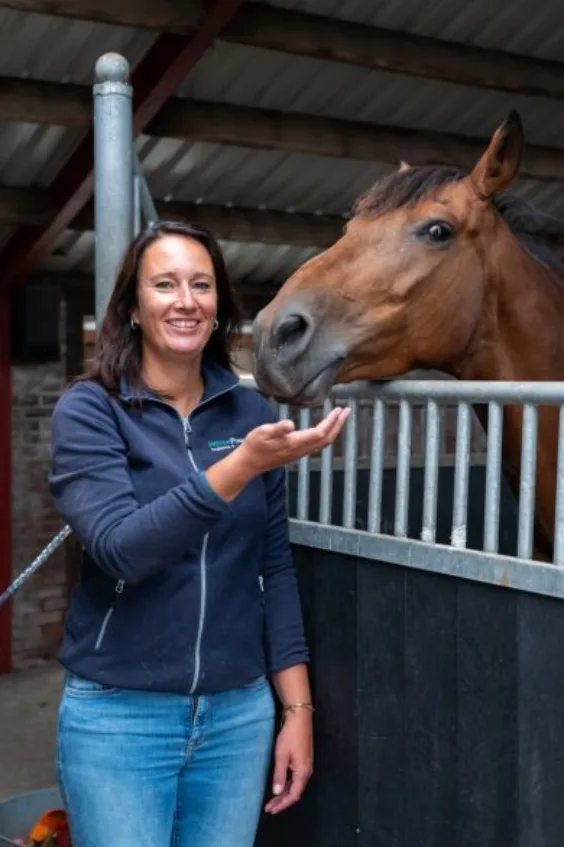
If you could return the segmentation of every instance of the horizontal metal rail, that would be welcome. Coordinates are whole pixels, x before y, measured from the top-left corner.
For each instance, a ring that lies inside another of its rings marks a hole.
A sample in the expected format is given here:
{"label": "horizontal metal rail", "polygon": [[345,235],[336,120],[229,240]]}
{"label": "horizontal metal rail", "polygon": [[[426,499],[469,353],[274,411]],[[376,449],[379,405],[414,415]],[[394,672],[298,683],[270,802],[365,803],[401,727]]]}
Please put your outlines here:
{"label": "horizontal metal rail", "polygon": [[447,545],[428,543],[414,539],[407,539],[332,526],[327,526],[290,519],[290,540],[295,545],[358,557],[382,566],[389,564],[475,581],[507,589],[519,590],[564,599],[564,568],[552,564],[471,550],[459,550]]}
{"label": "horizontal metal rail", "polygon": [[[474,381],[404,379],[388,382],[371,382],[361,381],[334,386],[330,393],[330,398],[343,400],[356,399],[408,400],[461,401],[472,403],[487,403],[491,401],[505,404],[564,405],[564,382]],[[253,377],[245,376],[241,382],[249,387],[257,387]]]}

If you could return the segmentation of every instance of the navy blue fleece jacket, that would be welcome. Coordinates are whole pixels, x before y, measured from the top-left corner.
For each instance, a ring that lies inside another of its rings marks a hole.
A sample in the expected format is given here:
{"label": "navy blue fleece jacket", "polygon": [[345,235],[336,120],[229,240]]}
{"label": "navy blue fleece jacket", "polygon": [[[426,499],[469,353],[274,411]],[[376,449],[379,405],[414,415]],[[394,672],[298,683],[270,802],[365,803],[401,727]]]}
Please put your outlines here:
{"label": "navy blue fleece jacket", "polygon": [[66,390],[55,408],[52,421],[52,467],[50,485],[58,510],[76,534],[84,549],[83,575],[72,597],[59,659],[68,670],[110,686],[199,694],[241,686],[257,678],[308,660],[296,580],[289,544],[284,470],[280,468],[258,476],[229,504],[218,498],[201,472],[235,448],[252,428],[275,419],[272,407],[256,392],[241,386],[234,374],[210,362],[204,366],[205,395],[188,419],[182,419],[175,409],[148,391],[143,392],[141,409],[124,381],[116,398],[92,381],[78,383]]}

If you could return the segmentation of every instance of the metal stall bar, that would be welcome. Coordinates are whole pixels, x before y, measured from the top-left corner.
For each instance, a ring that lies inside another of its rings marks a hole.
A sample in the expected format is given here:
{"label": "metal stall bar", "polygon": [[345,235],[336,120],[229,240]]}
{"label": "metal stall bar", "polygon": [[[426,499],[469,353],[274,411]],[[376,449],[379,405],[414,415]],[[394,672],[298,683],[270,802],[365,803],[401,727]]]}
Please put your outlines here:
{"label": "metal stall bar", "polygon": [[521,469],[519,500],[518,529],[518,558],[528,558],[532,557],[533,543],[535,494],[536,489],[535,480],[536,475],[537,453],[538,408],[528,401],[524,406],[523,415]]}
{"label": "metal stall bar", "polygon": [[499,538],[500,505],[501,487],[502,445],[503,407],[499,402],[494,401],[489,403],[488,416],[487,448],[486,463],[486,478],[484,508],[484,551],[494,553],[498,551]]}
{"label": "metal stall bar", "polygon": [[[322,524],[330,524],[331,520],[333,488],[333,445],[329,445],[322,450],[321,457],[320,492],[319,522]],[[333,408],[333,404],[330,398],[324,400],[323,409],[323,417],[327,416]]]}
{"label": "metal stall bar", "polygon": [[564,565],[564,406],[560,406],[559,416],[558,452],[557,467],[557,474],[556,478],[557,486],[555,508],[554,551],[553,559],[555,564],[561,567]]}
{"label": "metal stall bar", "polygon": [[368,531],[373,533],[380,532],[381,522],[382,496],[384,461],[385,433],[385,406],[381,398],[375,398],[373,402],[373,424],[371,448],[369,492],[368,519]]}
{"label": "metal stall bar", "polygon": [[136,150],[134,148],[132,152],[133,170],[133,174],[136,181],[139,198],[139,203],[142,216],[147,224],[154,223],[160,219],[157,211],[144,174],[142,170]]}
{"label": "metal stall bar", "polygon": [[411,463],[412,418],[413,408],[411,404],[405,397],[400,400],[398,438],[395,512],[394,535],[398,537],[406,537],[408,532],[409,496],[409,490]]}
{"label": "metal stall bar", "polygon": [[139,234],[142,228],[141,192],[140,179],[138,175],[134,173],[133,180],[133,233],[135,238]]}
{"label": "metal stall bar", "polygon": [[[310,496],[310,458],[307,454],[299,460],[298,467],[297,515],[297,519],[308,520],[308,515]],[[311,425],[311,413],[309,409],[302,409],[299,412],[299,425],[300,429],[308,429]]]}
{"label": "metal stall bar", "polygon": [[438,496],[438,488],[440,453],[440,439],[441,431],[439,406],[435,400],[429,400],[426,405],[425,426],[425,448],[423,494],[423,511],[421,537],[423,541],[432,543],[436,540]]}
{"label": "metal stall bar", "polygon": [[355,527],[356,510],[357,475],[358,407],[358,400],[352,400],[348,403],[350,410],[344,437],[345,442],[344,461],[344,487],[343,510],[343,526],[347,528]]}
{"label": "metal stall bar", "polygon": [[127,60],[118,54],[108,53],[99,58],[95,66],[96,82],[93,88],[94,132],[94,215],[95,237],[95,309],[96,327],[100,327],[122,258],[133,236],[134,223],[133,214],[134,197],[132,152],[133,148],[133,89],[128,82],[130,69]]}
{"label": "metal stall bar", "polygon": [[455,470],[452,526],[451,539],[452,546],[462,548],[466,547],[467,533],[467,521],[471,432],[471,412],[470,405],[466,402],[458,403],[457,417],[457,429],[455,455]]}

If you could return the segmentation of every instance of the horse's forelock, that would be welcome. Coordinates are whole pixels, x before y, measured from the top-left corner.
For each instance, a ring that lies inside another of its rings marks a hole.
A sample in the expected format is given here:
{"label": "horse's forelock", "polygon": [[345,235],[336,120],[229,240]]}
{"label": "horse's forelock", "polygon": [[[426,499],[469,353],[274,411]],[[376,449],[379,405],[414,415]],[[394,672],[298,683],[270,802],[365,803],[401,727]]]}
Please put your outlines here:
{"label": "horse's forelock", "polygon": [[380,215],[404,207],[413,207],[423,200],[433,195],[446,184],[456,182],[464,177],[464,173],[458,169],[445,166],[421,166],[395,170],[378,181],[363,195],[358,199],[354,206],[353,212],[354,216],[365,216]]}

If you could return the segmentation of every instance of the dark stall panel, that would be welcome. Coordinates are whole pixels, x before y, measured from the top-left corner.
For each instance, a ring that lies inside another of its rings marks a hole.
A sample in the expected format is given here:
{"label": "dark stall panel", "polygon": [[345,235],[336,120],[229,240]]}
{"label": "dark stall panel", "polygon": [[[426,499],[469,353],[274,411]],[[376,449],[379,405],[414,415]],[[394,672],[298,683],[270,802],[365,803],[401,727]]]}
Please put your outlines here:
{"label": "dark stall panel", "polygon": [[[316,764],[314,777],[299,808],[263,825],[258,847],[475,847],[562,847],[564,808],[564,605],[558,599],[304,547],[294,547],[312,657],[312,678],[317,711],[315,717]],[[481,503],[476,502],[484,471],[475,468],[468,546],[481,547]],[[439,517],[439,537],[446,541],[450,529],[451,499],[443,493],[452,490],[452,471],[444,470],[441,477],[442,505]],[[510,553],[515,537],[515,512],[513,500],[505,496],[502,509],[501,548]],[[385,522],[391,523],[393,479],[386,479]],[[422,478],[413,473],[412,502],[417,503]],[[336,514],[342,505],[342,487],[337,480],[334,499]],[[312,479],[312,518],[316,517],[318,489]],[[409,534],[417,536],[419,515],[413,511]]]}

